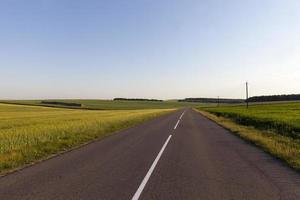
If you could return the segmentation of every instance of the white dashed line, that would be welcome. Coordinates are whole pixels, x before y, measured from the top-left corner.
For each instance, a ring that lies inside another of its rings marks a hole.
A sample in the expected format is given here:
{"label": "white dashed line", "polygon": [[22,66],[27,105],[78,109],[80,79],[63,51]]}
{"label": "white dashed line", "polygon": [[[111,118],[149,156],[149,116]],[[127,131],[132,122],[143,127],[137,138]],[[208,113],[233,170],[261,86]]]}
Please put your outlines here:
{"label": "white dashed line", "polygon": [[175,130],[180,122],[180,120],[178,120],[174,128],[174,130]]}
{"label": "white dashed line", "polygon": [[138,200],[141,194],[149,179],[157,164],[166,147],[170,140],[172,136],[173,135],[169,135],[169,136],[163,146],[153,163],[143,180],[135,194],[132,199],[133,200]]}
{"label": "white dashed line", "polygon": [[[156,166],[166,147],[170,140],[172,136],[173,135],[169,135],[169,136],[163,146],[153,163],[147,173],[140,185],[132,199],[133,200],[138,200],[144,189]],[[177,128],[181,120],[185,113],[185,110],[181,115],[176,124],[174,128],[174,131]]]}
{"label": "white dashed line", "polygon": [[185,111],[181,114],[180,119],[181,121],[182,118],[185,113]]}
{"label": "white dashed line", "polygon": [[176,129],[180,122],[185,113],[185,110],[181,115],[174,128],[174,131]]}

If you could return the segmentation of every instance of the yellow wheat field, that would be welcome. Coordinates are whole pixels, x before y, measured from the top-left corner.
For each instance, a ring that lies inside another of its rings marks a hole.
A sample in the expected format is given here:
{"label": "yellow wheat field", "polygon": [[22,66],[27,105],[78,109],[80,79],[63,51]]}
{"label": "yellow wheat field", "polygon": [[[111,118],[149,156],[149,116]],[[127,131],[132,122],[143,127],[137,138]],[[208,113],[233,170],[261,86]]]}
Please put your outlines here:
{"label": "yellow wheat field", "polygon": [[115,131],[132,126],[139,123],[171,111],[171,109],[158,109],[115,111],[97,111],[79,110],[39,107],[0,104],[0,173],[10,170],[46,157],[50,155],[94,139],[103,137]]}

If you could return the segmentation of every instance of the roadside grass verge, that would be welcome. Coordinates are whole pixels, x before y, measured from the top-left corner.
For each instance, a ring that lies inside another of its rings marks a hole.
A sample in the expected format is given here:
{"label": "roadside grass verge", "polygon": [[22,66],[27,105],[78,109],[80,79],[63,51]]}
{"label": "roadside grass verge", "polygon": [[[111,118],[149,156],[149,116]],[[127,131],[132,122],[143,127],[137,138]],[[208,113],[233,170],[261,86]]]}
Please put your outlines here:
{"label": "roadside grass verge", "polygon": [[128,128],[167,113],[174,111],[174,109],[158,109],[136,110],[128,110],[124,111],[120,110],[102,111],[75,110],[56,108],[52,108],[28,106],[10,105],[0,104],[0,174],[3,174],[40,160],[45,159],[53,155],[75,147],[90,141],[102,138],[120,130]]}
{"label": "roadside grass verge", "polygon": [[235,120],[221,116],[217,116],[215,113],[211,113],[207,111],[204,111],[200,109],[196,110],[201,113],[201,114],[214,121],[225,128],[229,130],[233,133],[246,140],[260,147],[265,151],[285,162],[290,166],[296,170],[300,171],[300,137],[292,137],[287,134],[283,135],[277,133],[271,130],[259,130],[253,126],[247,125],[249,126],[238,124]]}

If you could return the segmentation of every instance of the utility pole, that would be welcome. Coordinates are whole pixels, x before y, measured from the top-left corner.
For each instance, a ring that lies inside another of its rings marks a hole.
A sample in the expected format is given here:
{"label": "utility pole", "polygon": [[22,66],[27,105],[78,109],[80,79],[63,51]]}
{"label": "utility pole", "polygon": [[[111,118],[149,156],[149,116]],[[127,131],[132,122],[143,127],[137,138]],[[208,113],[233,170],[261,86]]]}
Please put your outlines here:
{"label": "utility pole", "polygon": [[246,98],[247,110],[249,106],[249,105],[248,98],[249,98],[248,94],[249,96],[248,89],[248,82],[246,82]]}
{"label": "utility pole", "polygon": [[220,99],[218,95],[218,108],[220,105]]}

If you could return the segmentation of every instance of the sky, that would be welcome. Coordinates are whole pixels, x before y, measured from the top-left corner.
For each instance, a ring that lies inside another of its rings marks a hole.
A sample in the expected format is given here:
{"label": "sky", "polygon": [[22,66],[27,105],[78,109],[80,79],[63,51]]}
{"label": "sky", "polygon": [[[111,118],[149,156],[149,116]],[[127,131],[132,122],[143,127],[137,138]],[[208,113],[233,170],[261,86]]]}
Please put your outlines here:
{"label": "sky", "polygon": [[107,99],[117,97],[170,99],[192,97],[204,97],[245,98],[245,82],[249,81],[250,96],[300,93],[300,0],[149,0],[0,0],[0,99],[39,99],[62,98]]}

